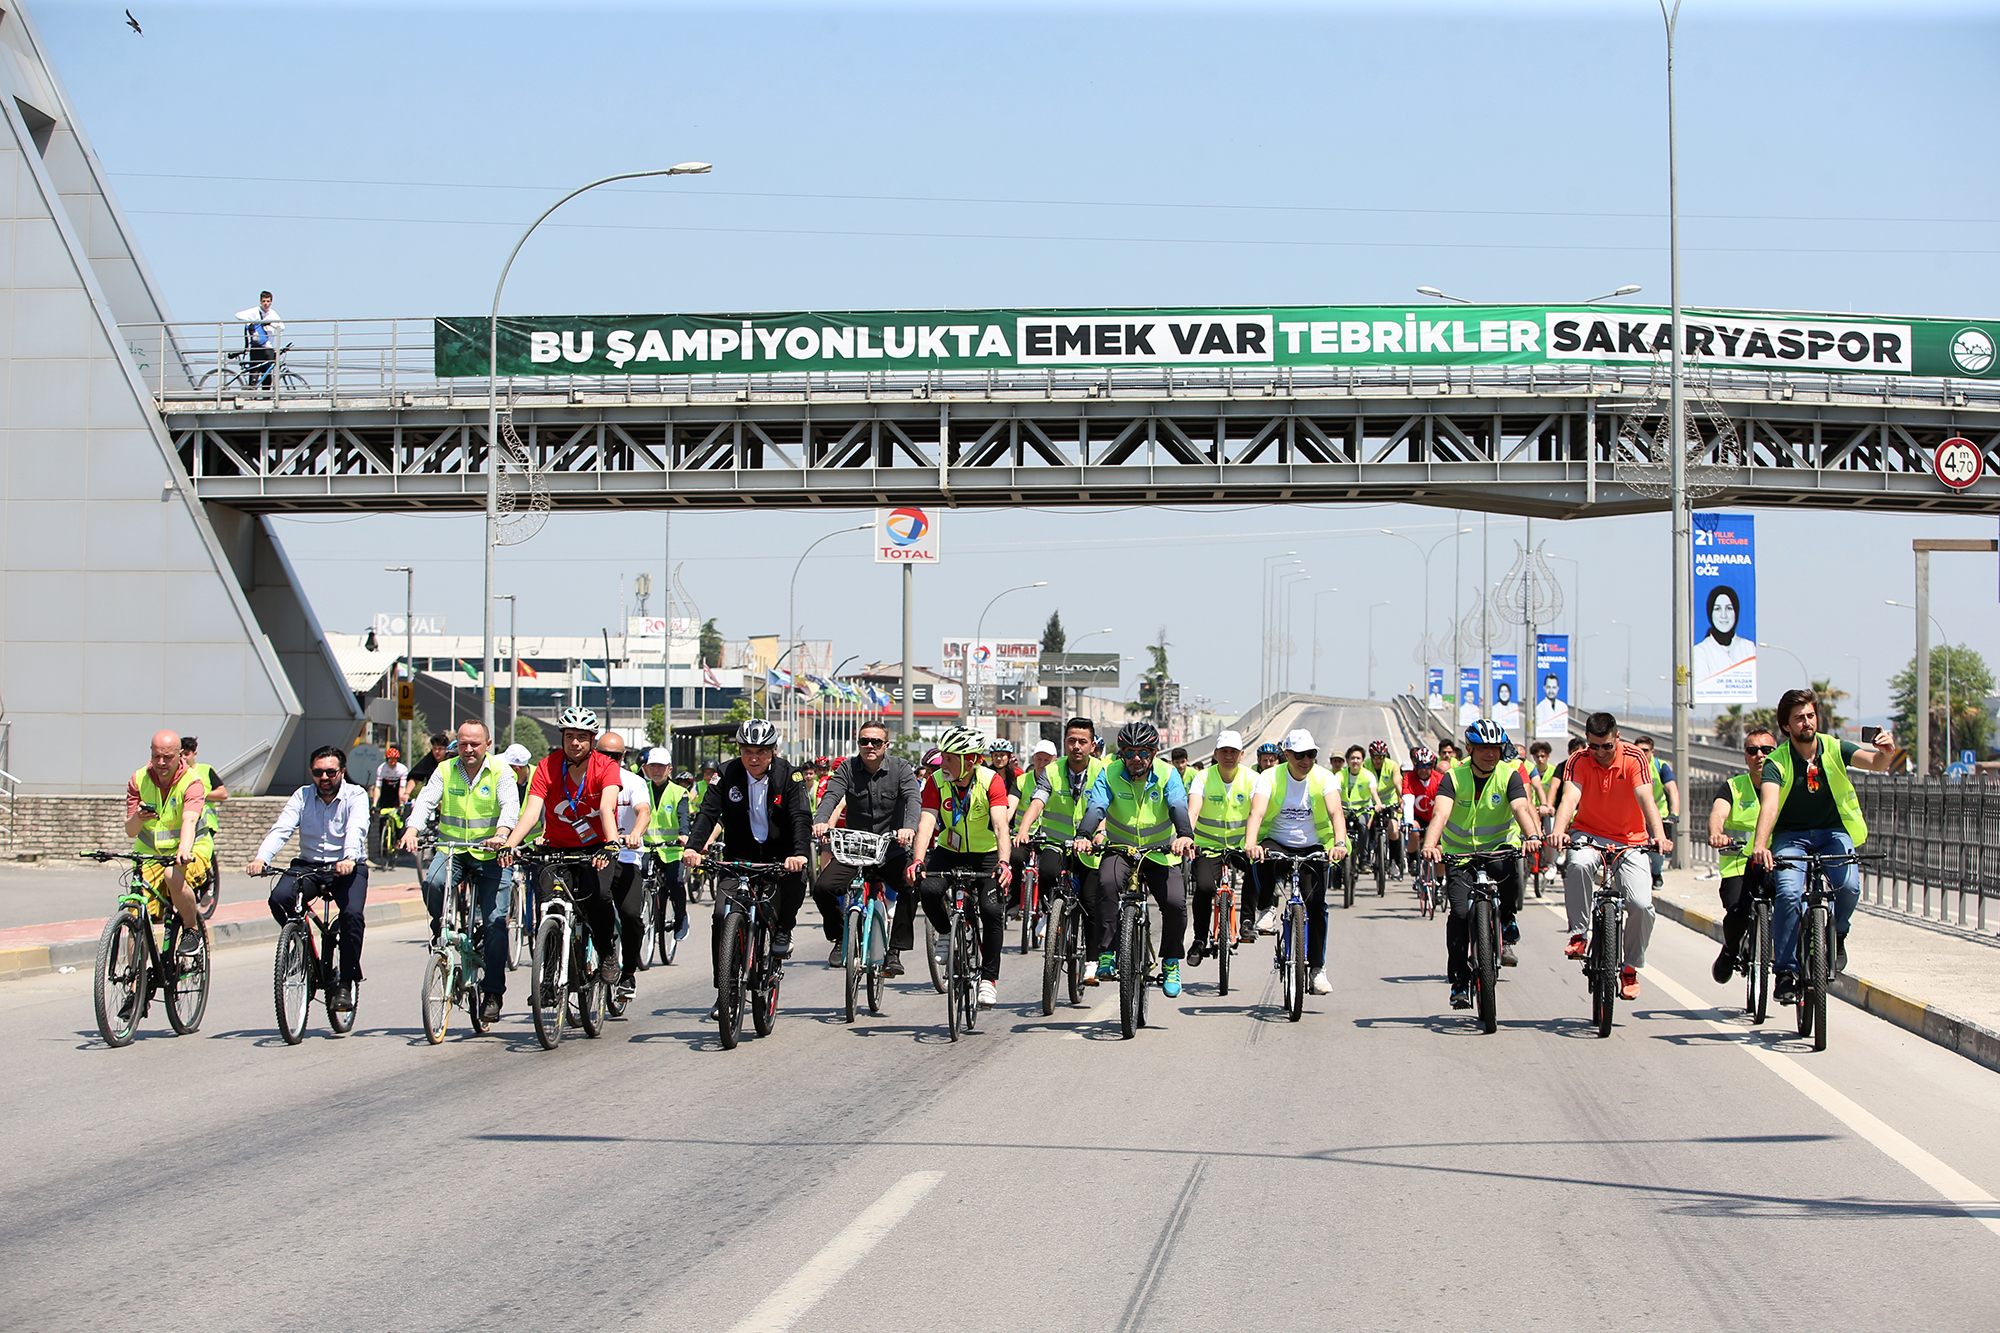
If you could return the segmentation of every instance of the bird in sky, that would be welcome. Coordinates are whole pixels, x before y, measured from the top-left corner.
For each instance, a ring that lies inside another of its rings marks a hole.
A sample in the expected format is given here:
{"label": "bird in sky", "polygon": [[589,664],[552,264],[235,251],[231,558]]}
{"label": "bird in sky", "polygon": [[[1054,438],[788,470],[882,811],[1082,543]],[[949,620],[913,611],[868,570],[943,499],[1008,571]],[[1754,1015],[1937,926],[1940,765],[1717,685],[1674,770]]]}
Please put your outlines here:
{"label": "bird in sky", "polygon": [[128,8],[125,12],[125,17],[127,25],[137,34],[144,34],[140,24],[133,16]]}

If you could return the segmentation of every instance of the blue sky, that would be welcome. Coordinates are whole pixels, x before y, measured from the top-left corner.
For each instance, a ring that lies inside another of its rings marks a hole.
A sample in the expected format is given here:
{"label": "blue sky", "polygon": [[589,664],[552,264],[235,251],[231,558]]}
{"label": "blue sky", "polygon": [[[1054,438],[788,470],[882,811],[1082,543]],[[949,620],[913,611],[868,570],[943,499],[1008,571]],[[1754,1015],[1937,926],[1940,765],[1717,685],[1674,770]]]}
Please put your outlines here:
{"label": "blue sky", "polygon": [[[524,252],[507,289],[512,312],[1401,301],[1423,283],[1478,300],[1571,302],[1630,282],[1666,299],[1662,25],[1648,0],[1529,4],[1027,5],[144,4],[136,37],[113,6],[40,0],[33,13],[178,319],[224,317],[270,286],[289,319],[480,311],[517,230],[562,190],[600,174],[694,158],[716,163],[714,175],[601,193],[575,203]],[[1989,316],[2000,313],[2000,197],[1989,111],[2000,91],[2000,22],[1992,5],[1687,2],[1678,38],[1685,300],[1692,304]],[[1415,509],[1294,508],[1257,510],[955,513],[918,607],[919,660],[1010,582],[1050,581],[997,607],[988,632],[1033,634],[1051,608],[1133,654],[1163,626],[1188,689],[1242,707],[1256,694],[1256,557],[1297,548],[1322,589],[1321,689],[1362,691],[1366,606],[1376,600],[1377,692],[1414,681],[1424,602],[1412,550],[1374,529],[1449,533],[1452,515]],[[1910,651],[1909,597],[1911,536],[1993,536],[1991,520],[1761,515],[1761,634],[1860,691],[1870,714]],[[402,591],[381,564],[417,563],[420,602],[471,628],[481,595],[475,520],[371,518],[285,522],[282,534],[328,627],[357,628]],[[1668,657],[1665,517],[1537,524],[1552,553],[1580,560],[1593,704],[1623,699],[1624,620],[1633,629],[1633,689],[1662,703]],[[619,576],[659,567],[659,516],[557,516],[534,544],[502,552],[502,589],[521,592],[525,632],[591,633],[616,615]],[[820,514],[683,517],[674,527],[687,586],[730,635],[779,630],[791,560],[839,518]],[[894,575],[867,562],[830,541],[800,578],[806,631],[870,658],[897,655]],[[1994,558],[1938,559],[1933,609],[1955,639],[1996,650]],[[1511,558],[1520,520],[1492,520],[1494,577]],[[1432,563],[1434,623],[1451,596],[1447,547]],[[1781,655],[1765,659],[1769,698],[1797,672]],[[1467,597],[1479,568],[1467,538]]]}

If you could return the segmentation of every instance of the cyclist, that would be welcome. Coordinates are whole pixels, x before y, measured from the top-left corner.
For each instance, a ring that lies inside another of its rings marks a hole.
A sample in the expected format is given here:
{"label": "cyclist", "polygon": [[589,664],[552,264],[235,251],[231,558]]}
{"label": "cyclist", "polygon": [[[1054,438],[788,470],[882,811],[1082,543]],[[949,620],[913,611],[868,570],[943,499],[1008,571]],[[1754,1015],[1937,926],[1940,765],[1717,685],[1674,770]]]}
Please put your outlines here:
{"label": "cyclist", "polygon": [[[229,799],[230,794],[215,768],[198,760],[198,738],[184,735],[181,739],[181,751],[185,762],[204,787],[203,816],[203,830],[212,843],[220,831],[218,807]],[[211,873],[215,869],[211,855]]]}
{"label": "cyclist", "polygon": [[[1018,827],[1018,819],[1026,803],[1020,792],[1020,771],[1014,764],[1014,747],[1011,741],[997,737],[989,743],[986,764],[1001,780],[1007,794],[1008,817],[1010,832]],[[1010,918],[1018,918],[1020,885],[1017,879],[1009,884],[1006,906]],[[1010,842],[1011,855],[1010,864],[1017,867],[1020,860],[1018,842]]]}
{"label": "cyclist", "polygon": [[1456,744],[1451,739],[1445,739],[1438,745],[1438,760],[1440,765],[1447,769],[1459,762],[1462,757]]}
{"label": "cyclist", "polygon": [[200,884],[210,872],[213,859],[213,839],[204,821],[206,787],[183,751],[181,737],[164,729],[152,738],[149,763],[134,772],[127,785],[125,831],[133,840],[133,854],[176,857],[175,865],[152,863],[140,867],[148,885],[164,890],[183,924],[180,946],[192,952],[206,942],[200,915],[189,881]]}
{"label": "cyclist", "polygon": [[473,886],[475,918],[484,923],[481,1011],[485,1022],[498,1020],[504,999],[510,882],[498,862],[496,849],[518,821],[519,801],[516,777],[504,759],[489,755],[489,736],[481,722],[468,719],[457,728],[457,759],[438,768],[417,797],[401,843],[402,851],[418,852],[418,832],[436,812],[441,842],[486,844],[485,849],[437,853],[422,880],[422,892],[429,912],[432,942],[439,937],[447,881],[453,876]]}
{"label": "cyclist", "polygon": [[1189,763],[1189,752],[1185,746],[1173,748],[1169,756],[1169,761],[1186,788],[1190,780]]}
{"label": "cyclist", "polygon": [[622,967],[617,983],[618,998],[629,1001],[636,989],[636,971],[641,961],[647,905],[643,891],[644,881],[639,872],[640,850],[653,813],[646,778],[624,766],[625,742],[621,733],[606,730],[599,738],[595,749],[619,766],[620,792],[618,797],[617,822],[621,845],[609,888],[620,918],[622,942]]}
{"label": "cyclist", "polygon": [[[857,754],[843,761],[832,773],[813,815],[813,838],[824,838],[832,827],[836,809],[843,810],[843,826],[862,833],[895,835],[881,863],[864,871],[869,881],[880,885],[894,906],[889,950],[883,961],[884,976],[902,975],[901,949],[912,947],[914,896],[899,894],[921,810],[921,780],[908,760],[888,754],[888,728],[881,720],[872,720],[861,725],[856,738]],[[843,898],[854,880],[854,868],[832,859],[816,878],[812,890],[831,947],[829,967],[842,966]]]}
{"label": "cyclist", "polygon": [[1197,852],[1193,860],[1194,882],[1192,901],[1193,942],[1185,960],[1187,966],[1199,966],[1210,946],[1209,933],[1215,897],[1225,871],[1225,851],[1243,851],[1247,833],[1250,801],[1256,777],[1241,765],[1243,739],[1237,730],[1224,730],[1216,737],[1213,764],[1197,776],[1188,793],[1190,823]]}
{"label": "cyclist", "polygon": [[618,914],[610,894],[614,849],[619,840],[617,810],[622,783],[617,762],[593,750],[600,728],[598,716],[592,709],[572,706],[559,715],[560,745],[535,766],[514,828],[505,838],[506,851],[521,845],[531,829],[542,828],[542,844],[552,848],[596,852],[588,865],[570,864],[548,867],[548,884],[559,878],[569,886],[598,952],[600,976],[607,986],[618,983]]}
{"label": "cyclist", "polygon": [[[683,862],[689,870],[698,870],[715,835],[720,831],[730,860],[782,864],[785,872],[776,882],[773,909],[772,953],[779,958],[789,957],[798,914],[807,892],[803,876],[812,842],[812,787],[809,776],[776,754],[779,732],[768,719],[752,718],[739,724],[737,735],[740,756],[723,767],[695,816]],[[711,957],[714,961],[716,990],[721,991],[720,937],[728,908],[727,894],[716,892],[712,920]]]}
{"label": "cyclist", "polygon": [[369,845],[371,852],[379,846],[380,840],[379,832],[388,812],[402,809],[410,768],[401,762],[401,751],[392,743],[385,749],[383,761],[376,766],[372,782],[374,812],[371,818]]}
{"label": "cyclist", "polygon": [[[1159,738],[1154,723],[1140,719],[1126,722],[1117,733],[1118,760],[1101,770],[1092,788],[1075,845],[1080,854],[1093,848],[1089,841],[1101,825],[1111,841],[1140,850],[1141,880],[1161,906],[1160,952],[1163,968],[1163,992],[1170,998],[1179,996],[1186,934],[1187,901],[1180,863],[1194,847],[1186,791],[1170,762],[1158,758]],[[1121,889],[1133,870],[1126,852],[1107,852],[1102,857],[1098,879],[1099,921],[1099,979],[1116,978],[1115,938]]]}
{"label": "cyclist", "polygon": [[345,754],[333,746],[321,746],[310,753],[309,766],[312,781],[292,794],[246,869],[251,876],[258,876],[296,830],[299,853],[288,872],[278,878],[267,900],[274,919],[284,922],[303,887],[296,874],[307,862],[332,863],[335,877],[323,890],[338,906],[339,961],[338,978],[330,1007],[341,1012],[354,1010],[354,987],[361,979],[368,872],[365,855],[369,818],[367,791],[345,780]]}
{"label": "cyclist", "polygon": [[[1565,893],[1570,939],[1565,956],[1581,959],[1587,951],[1586,925],[1594,889],[1594,877],[1609,848],[1669,847],[1653,794],[1651,771],[1639,747],[1622,742],[1615,716],[1600,711],[1586,718],[1586,748],[1570,759],[1550,840],[1560,846],[1572,825],[1589,845],[1570,850],[1565,867]],[[1617,879],[1625,900],[1624,949],[1621,994],[1627,1001],[1639,998],[1638,968],[1643,965],[1655,917],[1649,873],[1638,856],[1629,854],[1618,860]]]}
{"label": "cyclist", "polygon": [[[1380,805],[1394,812],[1401,789],[1404,770],[1394,758],[1386,741],[1378,739],[1370,743],[1367,767],[1376,780]],[[1392,817],[1384,827],[1391,859],[1391,873],[1400,879],[1404,872],[1404,848],[1400,835],[1400,823]]]}
{"label": "cyclist", "polygon": [[980,1009],[995,1005],[1005,927],[1005,910],[998,890],[1011,880],[1008,793],[1002,777],[980,763],[985,737],[970,728],[953,727],[938,740],[944,763],[922,786],[920,814],[911,862],[905,871],[908,882],[918,885],[924,911],[940,935],[938,947],[943,961],[949,920],[944,902],[947,883],[932,871],[973,870],[995,877],[979,881],[973,902],[982,926],[981,975],[976,998]]}
{"label": "cyclist", "polygon": [[1428,828],[1435,810],[1435,799],[1442,786],[1444,771],[1439,765],[1438,755],[1427,747],[1420,746],[1411,751],[1412,768],[1404,777],[1401,789],[1402,820],[1407,835],[1412,836],[1419,830]]}
{"label": "cyclist", "polygon": [[1259,744],[1256,753],[1256,772],[1261,773],[1277,765],[1281,759],[1281,748],[1276,742],[1266,742]]}
{"label": "cyclist", "polygon": [[[1366,752],[1360,744],[1350,745],[1344,755],[1345,762],[1333,774],[1347,826],[1358,843],[1365,846],[1373,813],[1384,801],[1374,773],[1366,764]],[[1370,858],[1384,856],[1384,848],[1366,847]]]}
{"label": "cyclist", "polygon": [[[1044,829],[1048,840],[1072,844],[1104,763],[1094,755],[1095,739],[1090,720],[1074,716],[1066,721],[1064,733],[1065,762],[1042,767],[1021,822],[1023,841],[1031,839],[1038,826]],[[1101,929],[1096,881],[1101,859],[1094,852],[1071,850],[1065,853],[1047,847],[1038,850],[1038,874],[1044,887],[1056,883],[1065,868],[1065,858],[1074,863],[1078,893],[1077,908],[1082,911],[1086,946],[1096,946]],[[1084,984],[1098,985],[1098,960],[1093,954],[1084,965]]]}
{"label": "cyclist", "polygon": [[[1251,801],[1247,853],[1253,861],[1262,861],[1268,850],[1296,854],[1323,848],[1331,862],[1338,863],[1349,853],[1349,839],[1336,777],[1316,766],[1317,747],[1309,731],[1297,728],[1284,737],[1285,764],[1267,771],[1257,779]],[[1324,996],[1332,990],[1324,969],[1328,911],[1326,894],[1330,866],[1309,866],[1300,872],[1306,906],[1308,962],[1312,970],[1310,992]],[[1273,890],[1280,876],[1271,875]]]}
{"label": "cyclist", "polygon": [[670,751],[659,746],[648,750],[643,767],[650,817],[642,839],[646,852],[660,865],[660,882],[674,915],[670,926],[664,919],[660,904],[656,906],[656,920],[662,935],[670,929],[675,940],[684,939],[689,929],[686,886],[681,871],[682,852],[689,820],[689,793],[686,785],[672,772]]}
{"label": "cyclist", "polygon": [[[1650,766],[1654,799],[1671,845],[1680,813],[1680,792],[1672,765],[1655,757],[1655,740],[1649,735],[1640,735],[1634,742],[1644,753]],[[1662,888],[1666,856],[1654,851],[1650,856],[1653,889],[1657,891]]]}
{"label": "cyclist", "polygon": [[[1481,718],[1464,732],[1470,757],[1441,778],[1420,852],[1427,861],[1438,862],[1444,853],[1479,855],[1490,877],[1501,890],[1499,910],[1503,923],[1512,925],[1521,907],[1517,853],[1524,847],[1532,851],[1540,846],[1541,828],[1519,765],[1501,761],[1506,735],[1494,720]],[[1471,1008],[1469,947],[1473,862],[1455,864],[1445,876],[1450,915],[1447,924],[1447,962],[1453,1009]],[[1511,944],[1504,946],[1502,963],[1513,966]]]}
{"label": "cyclist", "polygon": [[1720,895],[1723,907],[1723,947],[1711,968],[1714,981],[1726,984],[1740,965],[1745,971],[1754,959],[1738,960],[1742,937],[1748,927],[1755,891],[1768,876],[1763,866],[1750,863],[1747,849],[1753,837],[1760,809],[1760,784],[1764,763],[1777,747],[1775,735],[1769,728],[1753,726],[1746,730],[1744,741],[1746,771],[1732,776],[1717,786],[1710,808],[1709,845],[1721,850],[1734,841],[1744,845],[1736,850],[1725,852],[1719,857]]}
{"label": "cyclist", "polygon": [[[1753,860],[1768,872],[1774,868],[1773,856],[1850,854],[1866,842],[1867,829],[1847,770],[1887,771],[1894,757],[1894,740],[1886,730],[1869,745],[1843,741],[1817,733],[1819,697],[1810,689],[1793,689],[1782,694],[1775,714],[1786,739],[1764,762],[1760,780],[1760,809],[1753,842]],[[1776,868],[1773,943],[1778,969],[1773,998],[1780,1006],[1796,1003],[1798,947],[1806,872],[1802,863]],[[1836,973],[1846,969],[1846,940],[1861,887],[1857,865],[1826,867],[1826,883],[1836,896]]]}
{"label": "cyclist", "polygon": [[429,737],[429,753],[407,769],[399,796],[401,804],[407,805],[428,782],[435,769],[448,758],[452,739],[441,732]]}

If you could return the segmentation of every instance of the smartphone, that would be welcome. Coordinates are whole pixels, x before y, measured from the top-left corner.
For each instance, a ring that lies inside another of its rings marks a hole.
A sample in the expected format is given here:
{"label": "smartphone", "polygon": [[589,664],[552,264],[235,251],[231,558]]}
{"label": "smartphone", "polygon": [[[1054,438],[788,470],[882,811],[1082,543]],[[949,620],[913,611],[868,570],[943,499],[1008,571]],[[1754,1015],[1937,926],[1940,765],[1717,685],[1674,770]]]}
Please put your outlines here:
{"label": "smartphone", "polygon": [[1861,737],[1863,744],[1873,745],[1882,734],[1883,730],[1880,726],[1863,725],[1861,729]]}

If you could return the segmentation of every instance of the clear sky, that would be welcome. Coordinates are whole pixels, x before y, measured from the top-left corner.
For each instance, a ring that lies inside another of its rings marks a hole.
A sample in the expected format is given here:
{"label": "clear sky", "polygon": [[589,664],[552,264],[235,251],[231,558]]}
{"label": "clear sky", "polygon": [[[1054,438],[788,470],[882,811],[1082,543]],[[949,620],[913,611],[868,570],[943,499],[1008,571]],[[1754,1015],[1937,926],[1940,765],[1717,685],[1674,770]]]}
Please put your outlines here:
{"label": "clear sky", "polygon": [[[1477,300],[1570,302],[1637,282],[1647,303],[1667,297],[1663,33],[1653,0],[1461,4],[476,4],[134,4],[138,36],[113,4],[36,0],[32,12],[178,319],[225,318],[269,286],[287,319],[483,311],[506,247],[557,193],[601,174],[700,158],[715,174],[589,196],[536,236],[510,277],[505,309],[519,313],[1185,303],[1401,303],[1423,284]],[[1988,4],[1686,0],[1678,40],[1684,299],[1690,304],[1991,317],[2000,313],[2000,159],[1989,124],[2000,95],[2000,7]],[[1032,636],[1056,607],[1072,630],[1136,656],[1163,626],[1185,688],[1241,709],[1255,699],[1260,557],[1296,549],[1313,575],[1296,596],[1294,687],[1310,681],[1310,593],[1321,591],[1321,691],[1364,691],[1367,605],[1374,602],[1378,694],[1415,683],[1425,598],[1416,553],[1382,526],[1428,541],[1452,531],[1452,514],[1406,507],[1298,507],[1207,510],[954,512],[945,519],[946,565],[920,576],[917,660],[929,663],[1000,588],[1047,579],[994,608],[987,634]],[[1912,536],[1994,536],[1994,521],[1765,513],[1760,515],[1760,636],[1852,689],[1872,716],[1911,649],[1910,593]],[[1668,655],[1668,522],[1661,516],[1536,524],[1582,612],[1590,705],[1621,704],[1629,622],[1634,703],[1664,705]],[[385,564],[416,564],[419,606],[476,629],[480,591],[477,519],[285,520],[280,532],[327,627],[356,630],[403,593]],[[501,590],[520,593],[524,635],[615,628],[620,577],[661,566],[661,517],[557,515],[533,543],[501,552]],[[673,538],[685,585],[728,635],[782,631],[792,561],[838,514],[684,515]],[[895,571],[871,564],[859,534],[822,545],[799,579],[802,628],[866,659],[899,655]],[[1954,639],[2000,656],[1993,556],[1937,558],[1932,609]],[[1432,562],[1432,621],[1442,634],[1453,595],[1449,543]],[[1492,577],[1510,564],[1521,520],[1491,520]],[[1766,703],[1800,674],[1781,652],[1763,656]],[[1478,587],[1480,520],[1469,519],[1461,598]]]}

